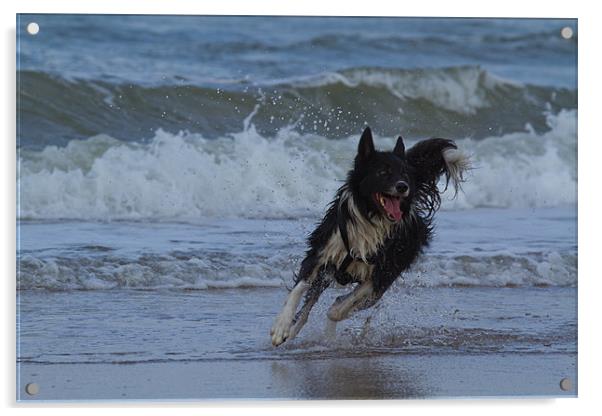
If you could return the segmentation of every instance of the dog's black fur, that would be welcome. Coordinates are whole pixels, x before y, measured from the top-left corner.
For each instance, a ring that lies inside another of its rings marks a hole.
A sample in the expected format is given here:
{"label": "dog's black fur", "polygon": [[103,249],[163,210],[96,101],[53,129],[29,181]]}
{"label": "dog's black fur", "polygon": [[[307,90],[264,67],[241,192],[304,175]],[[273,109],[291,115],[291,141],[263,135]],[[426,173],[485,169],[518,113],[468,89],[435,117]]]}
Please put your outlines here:
{"label": "dog's black fur", "polygon": [[[360,285],[369,281],[372,285],[370,294],[354,305],[353,310],[365,309],[375,304],[403,271],[409,268],[431,239],[433,227],[433,217],[440,205],[440,192],[437,186],[441,176],[445,175],[446,184],[452,183],[457,194],[458,187],[468,166],[468,159],[458,152],[455,143],[450,140],[437,138],[421,141],[406,152],[403,140],[400,136],[393,151],[383,152],[375,150],[370,129],[366,128],[361,137],[353,168],[348,174],[345,184],[339,189],[324,218],[309,237],[307,252],[295,281],[295,286],[304,281],[308,286],[304,304],[290,324],[292,331],[282,334],[280,339],[272,339],[275,346],[296,335],[307,319],[310,310],[322,292],[335,280],[342,285],[356,283]],[[351,293],[337,299],[337,303],[349,297]],[[346,317],[332,317],[329,313],[331,320],[338,320]],[[354,252],[356,247],[364,247],[363,251]],[[370,245],[368,241],[377,242]]]}

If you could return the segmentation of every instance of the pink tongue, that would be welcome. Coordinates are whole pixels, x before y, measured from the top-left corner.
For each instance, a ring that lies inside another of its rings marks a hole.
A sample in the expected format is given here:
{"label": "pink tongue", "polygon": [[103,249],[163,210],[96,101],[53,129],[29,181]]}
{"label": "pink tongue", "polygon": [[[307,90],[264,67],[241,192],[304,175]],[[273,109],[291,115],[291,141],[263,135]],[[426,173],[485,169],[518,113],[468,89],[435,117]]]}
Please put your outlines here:
{"label": "pink tongue", "polygon": [[400,209],[399,202],[399,200],[393,198],[389,198],[385,197],[384,199],[385,203],[385,209],[389,215],[393,217],[397,223],[398,222],[400,221],[402,217],[402,213]]}

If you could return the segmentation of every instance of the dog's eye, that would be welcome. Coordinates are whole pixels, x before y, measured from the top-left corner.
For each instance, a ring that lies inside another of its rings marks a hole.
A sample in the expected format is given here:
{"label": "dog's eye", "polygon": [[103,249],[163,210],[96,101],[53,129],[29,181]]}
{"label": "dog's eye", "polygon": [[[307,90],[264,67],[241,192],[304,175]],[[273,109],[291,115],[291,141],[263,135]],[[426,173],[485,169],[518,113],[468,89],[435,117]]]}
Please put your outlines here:
{"label": "dog's eye", "polygon": [[389,173],[389,171],[385,169],[381,170],[378,173],[379,176],[387,176]]}

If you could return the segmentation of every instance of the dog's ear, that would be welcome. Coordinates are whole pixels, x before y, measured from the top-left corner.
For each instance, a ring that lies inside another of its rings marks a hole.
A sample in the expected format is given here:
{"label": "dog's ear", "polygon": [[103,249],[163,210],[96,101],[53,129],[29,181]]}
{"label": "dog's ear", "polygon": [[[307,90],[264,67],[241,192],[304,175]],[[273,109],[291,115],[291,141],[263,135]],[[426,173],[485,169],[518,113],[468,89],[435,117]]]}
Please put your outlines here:
{"label": "dog's ear", "polygon": [[397,140],[393,153],[402,159],[405,159],[405,147],[402,136],[400,135]]}
{"label": "dog's ear", "polygon": [[375,151],[371,130],[369,127],[366,127],[360,139],[358,147],[358,159],[363,160],[368,160],[372,156]]}

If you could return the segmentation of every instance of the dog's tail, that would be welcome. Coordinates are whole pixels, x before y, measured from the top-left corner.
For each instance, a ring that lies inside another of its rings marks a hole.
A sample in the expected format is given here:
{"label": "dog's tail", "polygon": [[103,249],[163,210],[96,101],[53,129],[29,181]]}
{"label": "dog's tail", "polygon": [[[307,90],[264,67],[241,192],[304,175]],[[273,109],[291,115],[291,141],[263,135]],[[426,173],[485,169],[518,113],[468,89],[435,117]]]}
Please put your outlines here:
{"label": "dog's tail", "polygon": [[448,186],[451,181],[455,193],[455,197],[461,188],[461,184],[466,181],[466,174],[472,167],[471,161],[468,155],[458,149],[453,147],[450,147],[443,150],[442,154],[445,165],[446,183]]}
{"label": "dog's tail", "polygon": [[446,190],[451,182],[456,195],[461,188],[461,184],[465,181],[466,172],[471,169],[471,163],[469,157],[457,148],[456,144],[450,139],[434,138],[419,142],[406,152],[406,161],[415,168],[416,188],[415,200],[419,208],[425,210],[429,218],[439,207],[441,202],[437,184],[440,178],[445,174]]}

